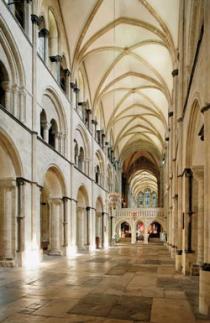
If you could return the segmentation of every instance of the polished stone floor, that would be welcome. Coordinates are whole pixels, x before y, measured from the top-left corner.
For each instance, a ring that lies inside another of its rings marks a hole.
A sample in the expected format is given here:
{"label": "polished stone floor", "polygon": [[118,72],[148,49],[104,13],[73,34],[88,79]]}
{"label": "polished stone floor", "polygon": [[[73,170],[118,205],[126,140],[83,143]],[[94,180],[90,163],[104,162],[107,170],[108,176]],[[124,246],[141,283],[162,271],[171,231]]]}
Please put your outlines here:
{"label": "polished stone floor", "polygon": [[175,272],[173,262],[169,256],[167,249],[162,244],[152,243],[145,246],[141,244],[135,246],[127,245],[119,245],[104,251],[99,250],[91,254],[83,253],[68,259],[64,257],[52,257],[48,256],[38,269],[29,270],[18,268],[0,268],[0,322],[22,323],[27,322],[51,323],[86,322],[126,323],[133,322],[174,323],[210,323],[210,319],[202,317],[197,313],[198,291],[198,277],[185,277]]}

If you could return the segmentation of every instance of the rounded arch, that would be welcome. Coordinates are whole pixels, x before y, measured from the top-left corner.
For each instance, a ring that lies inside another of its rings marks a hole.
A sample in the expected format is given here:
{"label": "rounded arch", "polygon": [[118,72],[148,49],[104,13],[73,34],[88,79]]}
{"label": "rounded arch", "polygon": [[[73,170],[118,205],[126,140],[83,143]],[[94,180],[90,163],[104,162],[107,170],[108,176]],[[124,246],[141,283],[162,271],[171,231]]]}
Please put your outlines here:
{"label": "rounded arch", "polygon": [[194,161],[192,160],[195,159],[195,155],[197,155],[197,157],[202,159],[203,156],[202,151],[201,137],[199,137],[199,134],[202,130],[202,126],[203,128],[204,124],[203,116],[200,111],[200,105],[198,100],[197,98],[193,101],[190,113],[188,126],[187,131],[185,147],[186,147],[186,160],[185,158],[186,166],[188,167],[192,166],[192,165]]}
{"label": "rounded arch", "polygon": [[[67,131],[67,119],[64,108],[61,102],[60,101],[59,96],[54,88],[50,87],[48,87],[48,88],[44,90],[42,97],[42,103],[44,106],[44,97],[45,97],[49,98],[53,105],[55,109],[58,119],[58,127],[60,131]],[[50,112],[46,110],[47,115]],[[43,108],[45,108],[46,109],[45,105]]]}
{"label": "rounded arch", "polygon": [[85,185],[82,184],[78,189],[77,194],[77,206],[80,207],[87,207],[89,204],[89,200],[88,191],[85,186]]}
{"label": "rounded arch", "polygon": [[[17,148],[12,140],[5,131],[1,128],[0,129],[0,147],[1,151],[0,156],[1,156],[0,161],[1,166],[0,168],[0,172],[1,176],[5,177],[6,176],[10,177],[15,176],[20,177],[24,177],[24,174],[23,167],[19,153]],[[13,169],[13,174],[7,172],[6,169],[7,169],[9,165],[14,168]]]}
{"label": "rounded arch", "polygon": [[[65,193],[67,192],[66,187],[65,178],[60,168],[55,164],[49,164],[45,169],[43,173],[43,175],[41,183],[43,184],[41,184],[44,188],[45,183],[46,173],[47,175],[49,171],[50,173],[50,177],[52,177],[52,184],[54,179],[54,181],[55,186],[56,185],[59,184],[58,192],[60,197],[62,197],[67,194]],[[57,187],[53,188],[53,191],[56,192],[56,188]]]}
{"label": "rounded arch", "polygon": [[98,196],[96,200],[96,213],[97,211],[97,210],[102,213],[103,211],[103,200],[101,196]]}
{"label": "rounded arch", "polygon": [[88,136],[85,129],[84,128],[81,124],[78,124],[74,132],[74,140],[75,138],[77,142],[79,146],[79,147],[83,147],[84,151],[84,158],[90,158],[91,151],[90,150],[90,144]]}
{"label": "rounded arch", "polygon": [[20,86],[25,86],[26,81],[25,80],[25,72],[22,61],[21,56],[16,45],[16,41],[15,40],[8,29],[2,17],[0,15],[0,27],[1,31],[0,36],[0,48],[2,47],[4,53],[7,60],[8,65],[9,66],[5,65],[7,69],[9,75],[9,79],[12,80],[13,84],[16,84]]}

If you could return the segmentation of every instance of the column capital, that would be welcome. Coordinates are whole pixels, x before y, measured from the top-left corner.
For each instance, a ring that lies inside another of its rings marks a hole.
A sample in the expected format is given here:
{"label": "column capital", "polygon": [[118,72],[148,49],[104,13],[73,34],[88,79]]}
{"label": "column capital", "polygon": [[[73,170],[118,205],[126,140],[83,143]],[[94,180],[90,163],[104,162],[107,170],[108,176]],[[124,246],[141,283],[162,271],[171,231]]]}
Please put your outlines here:
{"label": "column capital", "polygon": [[203,113],[209,110],[210,108],[210,103],[206,104],[202,109],[201,107],[201,112]]}
{"label": "column capital", "polygon": [[45,37],[49,35],[49,31],[45,28],[44,28],[40,30],[39,33],[39,37]]}
{"label": "column capital", "polygon": [[50,198],[49,201],[50,204],[54,204],[59,205],[62,203],[62,199],[60,198]]}
{"label": "column capital", "polygon": [[53,62],[61,62],[62,58],[62,56],[58,55],[54,55],[56,56],[50,56],[50,61]]}
{"label": "column capital", "polygon": [[177,67],[176,69],[173,70],[171,74],[172,74],[173,77],[178,76],[179,71]]}
{"label": "column capital", "polygon": [[0,188],[12,188],[16,186],[16,179],[11,177],[12,178],[8,178],[2,179],[0,181]]}
{"label": "column capital", "polygon": [[40,18],[36,15],[35,14],[31,14],[31,18],[32,24],[36,24],[38,27],[40,23]]}

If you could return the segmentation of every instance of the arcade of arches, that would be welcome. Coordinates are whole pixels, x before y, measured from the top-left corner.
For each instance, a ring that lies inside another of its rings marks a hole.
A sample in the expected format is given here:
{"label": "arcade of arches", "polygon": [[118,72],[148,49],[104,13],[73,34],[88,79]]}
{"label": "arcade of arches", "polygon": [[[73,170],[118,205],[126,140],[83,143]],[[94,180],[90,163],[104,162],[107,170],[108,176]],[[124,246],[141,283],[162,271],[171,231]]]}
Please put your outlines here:
{"label": "arcade of arches", "polygon": [[[175,274],[174,279],[166,277],[171,285],[178,275],[196,283],[196,308],[194,312],[195,321],[208,319],[210,314],[210,0],[42,0],[22,1],[0,0],[0,213],[0,266],[20,270],[40,268],[44,263],[61,263],[68,260],[71,267],[71,257],[81,257],[81,261],[98,254],[106,258],[109,252],[117,257],[127,252],[129,257],[138,252],[145,257],[154,256],[140,271],[142,275],[157,269],[155,261],[161,261],[161,252],[170,256],[169,263]],[[121,258],[128,271],[129,264]],[[154,260],[158,253],[160,260]]]}

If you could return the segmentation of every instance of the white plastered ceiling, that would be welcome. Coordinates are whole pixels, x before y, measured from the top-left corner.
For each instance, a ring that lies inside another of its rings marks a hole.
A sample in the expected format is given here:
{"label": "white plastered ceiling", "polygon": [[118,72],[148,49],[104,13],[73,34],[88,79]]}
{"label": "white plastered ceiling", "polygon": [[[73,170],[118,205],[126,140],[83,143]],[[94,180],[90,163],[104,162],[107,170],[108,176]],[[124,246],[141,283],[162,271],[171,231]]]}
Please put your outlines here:
{"label": "white plastered ceiling", "polygon": [[172,104],[172,92],[173,84],[172,71],[176,68],[179,7],[179,0],[60,0],[60,4],[70,49],[73,77],[77,77],[79,69],[85,70],[90,92],[90,103],[93,110],[93,114],[102,117],[107,137],[113,136],[115,153],[123,160],[136,151],[141,150],[149,151],[157,160],[161,157],[164,147],[165,136],[167,128],[168,111]]}

